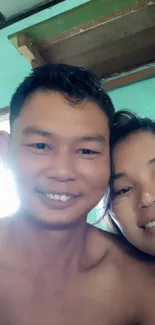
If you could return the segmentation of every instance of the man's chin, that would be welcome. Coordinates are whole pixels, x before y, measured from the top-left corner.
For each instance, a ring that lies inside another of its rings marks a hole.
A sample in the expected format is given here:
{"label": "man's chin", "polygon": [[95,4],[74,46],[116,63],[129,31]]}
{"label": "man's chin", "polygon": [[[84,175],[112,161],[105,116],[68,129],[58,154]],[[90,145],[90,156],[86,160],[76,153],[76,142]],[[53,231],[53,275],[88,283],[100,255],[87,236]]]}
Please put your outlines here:
{"label": "man's chin", "polygon": [[[68,215],[67,215],[61,211],[61,213],[45,213],[45,210],[43,213],[36,211],[32,210],[34,211],[25,211],[24,216],[25,214],[26,219],[34,226],[45,229],[54,230],[67,230],[75,228],[82,221],[81,218],[73,216],[72,217]],[[84,223],[85,222],[85,218],[83,218]]]}
{"label": "man's chin", "polygon": [[58,229],[60,230],[65,229],[69,229],[73,228],[82,223],[86,222],[88,212],[90,211],[91,207],[87,205],[85,201],[80,197],[74,198],[70,204],[65,203],[63,208],[60,204],[51,203],[50,200],[45,200],[41,195],[41,200],[39,195],[31,197],[30,195],[24,198],[26,199],[21,201],[26,203],[22,207],[24,210],[24,215],[34,224],[44,228],[51,229]]}

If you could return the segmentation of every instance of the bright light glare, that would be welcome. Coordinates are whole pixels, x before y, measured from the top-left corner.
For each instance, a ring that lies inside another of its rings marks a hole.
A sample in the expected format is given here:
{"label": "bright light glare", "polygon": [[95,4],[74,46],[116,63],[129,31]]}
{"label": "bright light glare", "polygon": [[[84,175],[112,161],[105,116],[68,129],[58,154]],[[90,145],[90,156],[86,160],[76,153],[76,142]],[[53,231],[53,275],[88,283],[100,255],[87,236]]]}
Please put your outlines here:
{"label": "bright light glare", "polygon": [[[12,174],[10,170],[5,168],[1,160],[0,162],[0,218],[1,218],[12,215],[18,210],[19,206],[19,200],[17,194],[15,185]],[[9,120],[5,120],[5,121],[0,122],[0,130],[3,130],[10,133]]]}
{"label": "bright light glare", "polygon": [[8,169],[4,168],[4,167],[1,162],[0,165],[0,218],[7,217],[5,216],[13,215],[18,210],[19,206],[19,201],[16,190],[15,185],[11,171]]}
{"label": "bright light glare", "polygon": [[6,132],[10,133],[10,129],[9,120],[5,120],[5,121],[0,122],[0,130],[6,131]]}

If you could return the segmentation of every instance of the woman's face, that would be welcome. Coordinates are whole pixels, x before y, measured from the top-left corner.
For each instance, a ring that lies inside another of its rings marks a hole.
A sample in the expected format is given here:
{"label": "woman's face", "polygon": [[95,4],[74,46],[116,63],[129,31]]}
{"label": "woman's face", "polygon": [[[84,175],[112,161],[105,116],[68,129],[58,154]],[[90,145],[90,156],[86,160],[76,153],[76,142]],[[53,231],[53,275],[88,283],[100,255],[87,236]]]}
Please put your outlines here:
{"label": "woman's face", "polygon": [[123,140],[115,146],[112,156],[113,166],[112,190],[113,194],[112,203],[112,208],[115,215],[114,220],[128,241],[137,248],[152,255],[155,255],[155,134],[148,132],[144,132],[138,131]]}

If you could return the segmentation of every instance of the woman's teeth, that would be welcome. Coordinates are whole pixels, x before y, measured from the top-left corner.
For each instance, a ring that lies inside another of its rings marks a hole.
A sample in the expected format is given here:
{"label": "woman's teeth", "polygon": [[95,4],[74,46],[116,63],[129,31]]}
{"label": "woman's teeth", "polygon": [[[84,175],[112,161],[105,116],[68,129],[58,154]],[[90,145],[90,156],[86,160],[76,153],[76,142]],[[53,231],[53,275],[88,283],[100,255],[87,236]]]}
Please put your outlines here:
{"label": "woman's teeth", "polygon": [[46,193],[45,196],[52,200],[57,200],[55,201],[59,200],[64,202],[67,201],[72,198],[72,196],[64,195],[65,194],[61,195],[49,193]]}
{"label": "woman's teeth", "polygon": [[143,227],[146,229],[153,227],[155,227],[155,221],[153,221],[148,223]]}

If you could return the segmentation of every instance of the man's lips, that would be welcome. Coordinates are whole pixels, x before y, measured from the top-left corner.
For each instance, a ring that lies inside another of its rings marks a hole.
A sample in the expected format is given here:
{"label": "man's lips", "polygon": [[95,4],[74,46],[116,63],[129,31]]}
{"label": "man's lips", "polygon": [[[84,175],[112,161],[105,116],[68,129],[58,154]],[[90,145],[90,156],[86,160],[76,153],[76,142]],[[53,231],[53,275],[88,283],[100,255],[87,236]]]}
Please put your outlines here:
{"label": "man's lips", "polygon": [[45,197],[53,201],[66,202],[72,199],[73,199],[77,198],[81,196],[80,194],[71,193],[71,192],[50,191],[40,190],[40,189],[35,191],[39,194],[40,194]]}
{"label": "man's lips", "polygon": [[56,193],[42,192],[38,191],[37,194],[39,195],[40,199],[43,204],[44,205],[51,209],[64,209],[73,206],[77,201],[77,199],[81,196],[77,195],[69,195],[65,193]]}

